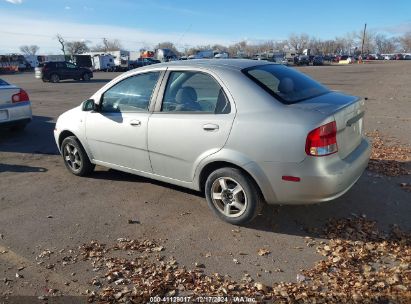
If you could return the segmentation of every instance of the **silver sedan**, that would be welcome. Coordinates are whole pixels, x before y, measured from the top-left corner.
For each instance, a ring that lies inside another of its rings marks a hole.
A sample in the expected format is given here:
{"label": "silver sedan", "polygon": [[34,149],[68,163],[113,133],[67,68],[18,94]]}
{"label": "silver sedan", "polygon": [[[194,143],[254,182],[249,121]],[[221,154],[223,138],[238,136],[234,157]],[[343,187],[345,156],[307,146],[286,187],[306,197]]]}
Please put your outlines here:
{"label": "silver sedan", "polygon": [[0,128],[8,127],[15,130],[19,130],[24,129],[27,124],[31,121],[32,117],[31,103],[28,96],[27,92],[20,88],[16,86],[12,85],[1,79],[0,80]]}
{"label": "silver sedan", "polygon": [[61,115],[56,124],[55,139],[66,166],[73,174],[83,176],[92,172],[96,164],[204,192],[210,208],[221,218],[233,224],[243,224],[252,220],[261,210],[264,204],[305,204],[333,200],[348,191],[361,175],[369,160],[370,146],[363,134],[364,99],[332,91],[294,69],[262,61],[221,59],[217,60],[196,60],[164,63],[141,68],[124,73],[107,84],[79,106]]}

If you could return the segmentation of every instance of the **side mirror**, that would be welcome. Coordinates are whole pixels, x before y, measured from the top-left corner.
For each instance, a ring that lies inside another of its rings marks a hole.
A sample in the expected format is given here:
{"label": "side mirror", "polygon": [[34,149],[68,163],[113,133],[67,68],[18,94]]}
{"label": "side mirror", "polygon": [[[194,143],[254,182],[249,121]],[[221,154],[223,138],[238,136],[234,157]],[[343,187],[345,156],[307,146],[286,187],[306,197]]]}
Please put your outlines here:
{"label": "side mirror", "polygon": [[95,103],[94,99],[89,99],[85,101],[84,101],[82,105],[82,110],[85,111],[89,111],[96,110],[97,106]]}

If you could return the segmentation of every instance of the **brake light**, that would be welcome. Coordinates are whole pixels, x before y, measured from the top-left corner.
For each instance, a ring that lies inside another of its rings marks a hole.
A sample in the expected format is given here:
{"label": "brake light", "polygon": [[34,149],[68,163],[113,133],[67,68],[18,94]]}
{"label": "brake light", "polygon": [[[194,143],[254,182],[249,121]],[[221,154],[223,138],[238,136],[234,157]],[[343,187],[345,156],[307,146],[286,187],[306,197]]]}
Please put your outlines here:
{"label": "brake light", "polygon": [[337,129],[336,122],[335,121],[328,123],[317,128],[313,130],[307,135],[305,151],[306,151],[307,155],[314,156],[324,156],[332,154],[338,152],[337,139],[336,140]]}
{"label": "brake light", "polygon": [[19,93],[12,95],[12,103],[15,103],[29,101],[29,97],[27,93],[27,92],[22,89],[20,89]]}

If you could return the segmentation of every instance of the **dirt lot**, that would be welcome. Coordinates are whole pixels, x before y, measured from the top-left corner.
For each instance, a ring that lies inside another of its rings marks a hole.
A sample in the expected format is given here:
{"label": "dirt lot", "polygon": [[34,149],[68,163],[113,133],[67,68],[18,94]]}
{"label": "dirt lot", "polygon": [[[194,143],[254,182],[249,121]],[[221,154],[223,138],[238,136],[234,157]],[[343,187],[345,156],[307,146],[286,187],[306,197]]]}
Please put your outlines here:
{"label": "dirt lot", "polygon": [[[218,220],[207,207],[205,200],[200,194],[135,176],[99,167],[93,175],[87,178],[75,177],[66,170],[56,148],[52,132],[56,118],[63,112],[79,104],[117,74],[113,73],[95,73],[95,78],[90,83],[67,81],[58,84],[44,83],[27,74],[17,75],[1,75],[0,77],[27,90],[33,103],[33,121],[22,134],[0,130],[0,294],[47,296],[56,291],[71,295],[82,295],[86,289],[94,290],[99,287],[89,285],[93,278],[102,274],[88,262],[62,263],[63,255],[92,240],[112,245],[119,238],[154,240],[166,249],[159,253],[167,258],[174,256],[180,265],[195,268],[195,263],[204,264],[204,271],[209,274],[216,272],[240,280],[246,272],[255,279],[268,285],[282,281],[295,281],[300,269],[310,268],[321,259],[314,247],[306,246],[305,237],[313,237],[317,242],[322,240],[315,232],[315,227],[321,227],[331,218],[344,218],[357,214],[377,221],[382,228],[397,224],[406,230],[411,230],[411,194],[400,187],[400,183],[411,183],[410,176],[390,177],[382,176],[366,171],[351,191],[335,201],[318,205],[267,207],[257,221],[247,227],[235,227]],[[367,98],[366,131],[378,129],[385,137],[394,137],[404,144],[411,144],[411,62],[387,62],[383,63],[344,66],[306,67],[300,69],[331,88]],[[262,256],[256,254],[261,247],[271,252]],[[15,277],[18,272],[22,277]]]}

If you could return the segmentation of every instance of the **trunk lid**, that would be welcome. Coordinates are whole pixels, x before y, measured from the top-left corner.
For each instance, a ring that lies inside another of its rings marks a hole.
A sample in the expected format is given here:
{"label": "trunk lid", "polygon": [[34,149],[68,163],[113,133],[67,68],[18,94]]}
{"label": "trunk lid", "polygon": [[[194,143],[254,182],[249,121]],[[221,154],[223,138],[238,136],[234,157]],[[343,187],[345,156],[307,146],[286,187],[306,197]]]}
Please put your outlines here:
{"label": "trunk lid", "polygon": [[337,92],[332,92],[291,105],[289,106],[307,110],[318,111],[327,117],[331,117],[336,121],[337,127],[337,136],[338,154],[343,159],[347,156],[360,145],[362,139],[363,131],[364,99],[354,96],[347,95]]}
{"label": "trunk lid", "polygon": [[8,104],[12,104],[12,96],[15,94],[19,93],[20,89],[14,86],[10,85],[0,85],[0,105]]}

